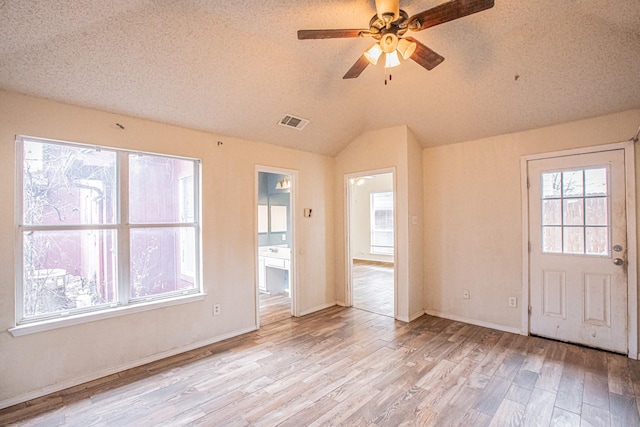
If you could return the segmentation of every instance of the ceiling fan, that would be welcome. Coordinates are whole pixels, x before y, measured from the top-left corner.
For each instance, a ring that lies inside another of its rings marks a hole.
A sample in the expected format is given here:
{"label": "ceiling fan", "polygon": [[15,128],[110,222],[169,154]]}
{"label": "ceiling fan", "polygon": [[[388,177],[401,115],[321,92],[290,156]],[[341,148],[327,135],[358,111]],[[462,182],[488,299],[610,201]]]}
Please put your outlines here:
{"label": "ceiling fan", "polygon": [[405,35],[409,30],[415,32],[447,22],[494,7],[494,0],[451,0],[410,17],[405,11],[399,8],[399,0],[375,0],[376,6],[376,14],[371,18],[368,29],[337,29],[315,30],[298,30],[298,40],[340,38],[371,37],[375,39],[376,43],[368,49],[344,75],[343,79],[357,78],[370,63],[376,65],[380,57],[385,53],[385,67],[390,68],[400,64],[398,53],[405,59],[411,59],[429,71],[441,63],[444,58],[414,38]]}

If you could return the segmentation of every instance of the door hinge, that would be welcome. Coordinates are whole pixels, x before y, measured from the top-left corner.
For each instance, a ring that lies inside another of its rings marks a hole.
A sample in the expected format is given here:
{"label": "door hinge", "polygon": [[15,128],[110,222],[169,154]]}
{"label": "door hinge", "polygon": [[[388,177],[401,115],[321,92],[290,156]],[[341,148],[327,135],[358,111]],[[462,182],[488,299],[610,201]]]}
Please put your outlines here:
{"label": "door hinge", "polygon": [[531,251],[531,246],[532,248],[531,244],[531,243],[532,242],[528,241],[528,250],[529,254]]}
{"label": "door hinge", "polygon": [[530,187],[530,181],[528,177],[527,179],[527,189],[531,188]]}
{"label": "door hinge", "polygon": [[532,307],[530,306],[528,306],[528,312],[530,315],[532,311]]}

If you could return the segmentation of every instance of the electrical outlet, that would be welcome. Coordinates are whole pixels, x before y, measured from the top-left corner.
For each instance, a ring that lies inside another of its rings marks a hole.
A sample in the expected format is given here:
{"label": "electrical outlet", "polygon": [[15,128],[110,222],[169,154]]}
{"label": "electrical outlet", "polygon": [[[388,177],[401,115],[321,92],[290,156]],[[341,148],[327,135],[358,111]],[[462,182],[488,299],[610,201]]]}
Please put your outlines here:
{"label": "electrical outlet", "polygon": [[463,292],[463,299],[470,299],[470,293],[468,289],[464,289]]}
{"label": "electrical outlet", "polygon": [[213,309],[213,315],[216,316],[220,314],[221,312],[221,308],[220,304],[214,304]]}
{"label": "electrical outlet", "polygon": [[509,297],[508,300],[508,306],[512,308],[517,308],[517,297]]}

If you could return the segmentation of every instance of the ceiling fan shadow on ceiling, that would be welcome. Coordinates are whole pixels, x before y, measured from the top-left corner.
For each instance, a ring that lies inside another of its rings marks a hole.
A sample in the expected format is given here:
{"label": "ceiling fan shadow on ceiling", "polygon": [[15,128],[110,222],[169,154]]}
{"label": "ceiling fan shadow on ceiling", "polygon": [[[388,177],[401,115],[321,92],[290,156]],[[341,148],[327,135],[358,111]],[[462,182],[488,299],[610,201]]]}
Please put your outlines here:
{"label": "ceiling fan shadow on ceiling", "polygon": [[368,29],[353,29],[299,30],[297,34],[299,40],[341,38],[371,37],[376,41],[356,62],[343,77],[343,79],[357,78],[369,64],[376,65],[383,54],[385,55],[385,68],[391,68],[400,65],[400,56],[405,60],[411,59],[428,70],[433,69],[442,62],[444,58],[414,38],[404,35],[409,31],[416,32],[475,13],[494,7],[494,0],[452,0],[411,16],[399,7],[399,0],[375,0],[376,6],[376,14],[371,18]]}

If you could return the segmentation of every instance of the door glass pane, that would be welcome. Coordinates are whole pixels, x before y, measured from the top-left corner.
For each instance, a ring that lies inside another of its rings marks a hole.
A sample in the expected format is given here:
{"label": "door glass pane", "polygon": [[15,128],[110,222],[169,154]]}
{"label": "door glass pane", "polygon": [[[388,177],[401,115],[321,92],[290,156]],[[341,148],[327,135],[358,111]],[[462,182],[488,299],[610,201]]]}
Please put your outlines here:
{"label": "door glass pane", "polygon": [[607,168],[598,168],[596,169],[589,169],[585,170],[585,196],[592,196],[607,195]]}
{"label": "door glass pane", "polygon": [[116,287],[116,230],[67,230],[63,231],[25,231],[23,239],[24,267],[23,274],[24,316],[28,317],[48,314],[108,304],[117,301]]}
{"label": "door glass pane", "polygon": [[116,153],[111,151],[24,140],[23,151],[23,219],[25,225],[75,225],[114,224],[116,216]]}
{"label": "door glass pane", "polygon": [[586,227],[586,253],[592,255],[609,255],[608,231],[608,227]]}
{"label": "door glass pane", "polygon": [[543,252],[552,253],[562,253],[562,227],[549,227],[545,226],[543,229]]}
{"label": "door glass pane", "polygon": [[563,213],[564,225],[584,225],[583,202],[584,199],[580,198],[575,199],[563,199]]}
{"label": "door glass pane", "polygon": [[542,217],[543,225],[562,225],[562,205],[561,200],[557,199],[552,199],[550,200],[543,200],[543,212]]}
{"label": "door glass pane", "polygon": [[131,224],[150,223],[166,223],[191,222],[186,218],[189,212],[193,218],[194,199],[193,180],[195,167],[193,161],[152,155],[130,154],[129,159],[129,220]]}
{"label": "door glass pane", "polygon": [[585,254],[584,245],[584,231],[583,227],[564,227],[564,253],[573,254]]}
{"label": "door glass pane", "polygon": [[542,196],[544,199],[549,198],[556,198],[561,196],[561,172],[556,172],[552,173],[542,173]]}
{"label": "door glass pane", "polygon": [[608,226],[608,212],[607,197],[596,197],[594,198],[589,198],[585,199],[585,210],[586,208],[585,219],[586,225],[591,225]]}
{"label": "door glass pane", "polygon": [[563,177],[563,196],[567,197],[576,196],[583,196],[583,173],[582,169],[577,171],[567,171],[562,173]]}

